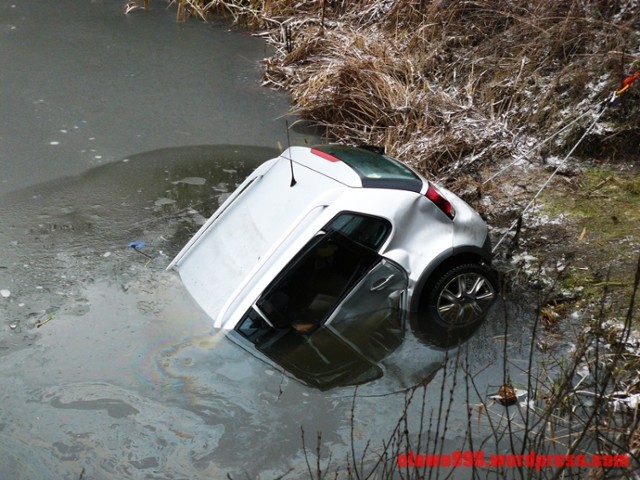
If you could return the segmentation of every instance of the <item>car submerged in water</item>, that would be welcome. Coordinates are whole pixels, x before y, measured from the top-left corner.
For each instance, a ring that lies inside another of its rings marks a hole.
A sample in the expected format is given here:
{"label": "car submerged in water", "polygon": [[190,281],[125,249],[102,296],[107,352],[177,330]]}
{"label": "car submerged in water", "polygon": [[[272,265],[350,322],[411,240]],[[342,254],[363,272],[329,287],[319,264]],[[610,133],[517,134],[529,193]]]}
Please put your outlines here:
{"label": "car submerged in water", "polygon": [[496,276],[491,268],[491,251],[487,225],[474,210],[454,194],[430,182],[405,165],[374,149],[323,144],[315,147],[293,147],[258,167],[224,202],[178,254],[168,267],[177,270],[186,288],[218,328],[229,331],[229,337],[246,348],[252,346],[305,382],[321,386],[358,383],[376,376],[375,366],[401,344],[408,317],[414,332],[429,332],[430,338],[461,338],[460,333],[472,331],[483,321],[497,294]]}

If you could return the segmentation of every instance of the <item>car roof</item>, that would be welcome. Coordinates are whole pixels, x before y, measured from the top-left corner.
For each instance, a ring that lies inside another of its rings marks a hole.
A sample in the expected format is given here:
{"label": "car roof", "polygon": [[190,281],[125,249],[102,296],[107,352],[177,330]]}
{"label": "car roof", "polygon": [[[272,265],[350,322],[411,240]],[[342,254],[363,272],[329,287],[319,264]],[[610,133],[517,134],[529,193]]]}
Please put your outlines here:
{"label": "car roof", "polygon": [[[279,156],[258,167],[205,224],[176,257],[169,267],[178,270],[185,286],[199,304],[220,326],[223,314],[230,306],[239,291],[256,288],[254,275],[275,274],[278,270],[276,265],[289,259],[280,259],[276,252],[296,252],[317,232],[318,228],[340,211],[360,211],[386,218],[402,215],[416,194],[417,180],[422,186],[422,180],[411,171],[405,172],[393,165],[394,161],[376,154],[371,156],[347,147],[326,149],[322,147],[291,147]],[[387,162],[379,177],[367,176],[367,169],[374,171],[368,162]],[[371,189],[385,189],[374,195],[382,204],[373,201]],[[391,188],[392,182],[405,188]],[[403,201],[409,202],[405,207],[398,209]],[[297,181],[291,186],[292,177]]]}

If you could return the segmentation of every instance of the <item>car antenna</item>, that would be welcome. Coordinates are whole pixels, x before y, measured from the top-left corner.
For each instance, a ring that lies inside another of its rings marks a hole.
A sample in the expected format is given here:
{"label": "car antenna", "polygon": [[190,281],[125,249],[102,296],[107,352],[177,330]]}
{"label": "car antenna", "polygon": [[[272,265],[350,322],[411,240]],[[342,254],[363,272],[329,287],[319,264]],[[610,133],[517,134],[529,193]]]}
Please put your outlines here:
{"label": "car antenna", "polygon": [[293,187],[297,183],[294,175],[293,166],[292,153],[290,149],[291,147],[289,132],[289,127],[288,120],[285,120],[286,125],[287,141],[289,152],[289,157],[291,173],[291,180],[290,187]]}

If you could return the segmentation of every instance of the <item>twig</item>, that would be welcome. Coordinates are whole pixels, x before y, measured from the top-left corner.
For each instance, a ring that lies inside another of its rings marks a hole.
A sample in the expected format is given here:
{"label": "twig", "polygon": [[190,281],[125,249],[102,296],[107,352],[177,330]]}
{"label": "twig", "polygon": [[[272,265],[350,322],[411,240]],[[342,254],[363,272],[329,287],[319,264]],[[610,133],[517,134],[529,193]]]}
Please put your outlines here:
{"label": "twig", "polygon": [[53,314],[50,314],[44,319],[40,321],[35,325],[37,329],[41,327],[50,321],[55,317],[55,314],[51,313]]}

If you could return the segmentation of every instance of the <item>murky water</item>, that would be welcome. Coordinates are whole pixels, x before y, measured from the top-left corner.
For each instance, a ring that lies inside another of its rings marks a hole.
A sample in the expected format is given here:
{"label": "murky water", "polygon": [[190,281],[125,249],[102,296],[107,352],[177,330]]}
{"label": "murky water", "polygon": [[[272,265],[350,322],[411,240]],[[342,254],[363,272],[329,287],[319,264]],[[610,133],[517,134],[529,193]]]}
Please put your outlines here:
{"label": "murky water", "polygon": [[[129,155],[167,147],[208,144],[247,144],[274,147],[286,140],[284,116],[290,107],[287,95],[260,87],[260,61],[266,54],[264,42],[248,34],[198,22],[176,23],[174,10],[165,9],[165,1],[151,1],[152,11],[137,11],[124,16],[124,0],[58,0],[52,3],[33,0],[0,0],[0,135],[0,193],[79,172],[94,166],[119,160]],[[301,137],[293,132],[292,141],[298,141]]]}
{"label": "murky water", "polygon": [[[163,269],[206,215],[258,164],[275,153],[271,149],[243,146],[169,148],[137,155],[78,176],[4,195],[0,242],[4,245],[0,285],[11,294],[1,302],[2,330],[0,337],[0,404],[0,453],[2,478],[43,478],[79,475],[83,467],[91,478],[221,478],[228,473],[270,479],[290,469],[303,476],[306,471],[301,428],[313,456],[317,431],[343,464],[348,454],[353,427],[356,447],[361,453],[368,441],[379,442],[391,433],[405,403],[404,388],[435,375],[432,404],[436,408],[442,377],[439,371],[446,352],[406,341],[380,379],[359,387],[354,426],[351,422],[354,388],[346,387],[324,392],[304,385],[211,331],[211,320],[201,312],[183,288],[177,275]],[[469,343],[474,358],[489,363],[487,348]],[[145,242],[138,252],[128,245],[132,242]],[[499,326],[486,326],[485,336]],[[457,408],[466,408],[462,398]]]}
{"label": "murky water", "polygon": [[[75,478],[84,468],[89,478],[223,478],[228,472],[235,478],[274,478],[290,470],[290,478],[306,478],[307,467],[301,440],[304,431],[308,454],[313,462],[317,433],[322,433],[323,456],[332,451],[335,466],[344,466],[353,441],[357,455],[364,453],[367,443],[378,446],[392,433],[404,407],[406,388],[430,378],[426,410],[438,418],[442,384],[446,392],[457,381],[453,362],[446,373],[441,366],[448,352],[427,347],[410,336],[383,367],[383,377],[359,387],[355,404],[353,386],[324,391],[311,388],[211,331],[211,319],[204,315],[190,298],[175,273],[164,271],[170,259],[202,221],[257,164],[274,154],[274,150],[244,146],[170,148],[137,155],[79,176],[2,195],[3,219],[0,236],[3,249],[0,285],[11,294],[0,303],[2,319],[0,338],[0,478]],[[494,361],[501,356],[503,323],[497,313],[463,349],[480,372],[476,381],[482,386],[498,385],[502,366]],[[447,423],[449,435],[445,443],[453,448],[464,438],[468,397],[458,388]],[[521,359],[527,343],[520,330],[508,345]],[[131,242],[144,242],[138,251],[129,246]]]}
{"label": "murky water", "polygon": [[[410,335],[382,369],[382,377],[358,387],[346,386],[325,391],[310,387],[210,330],[212,321],[199,310],[173,272],[164,271],[171,258],[222,200],[253,168],[276,153],[273,147],[285,135],[278,115],[286,110],[286,97],[258,88],[256,61],[262,48],[255,38],[199,24],[176,25],[171,14],[160,10],[124,18],[119,1],[56,2],[57,8],[34,1],[0,2],[0,26],[2,63],[25,57],[3,73],[0,167],[1,193],[0,255],[0,479],[59,478],[125,478],[274,478],[289,471],[287,478],[308,478],[307,458],[315,470],[316,436],[321,433],[322,466],[329,470],[346,466],[348,457],[376,450],[391,435],[406,403],[405,388],[430,379],[425,399],[427,418],[439,417],[441,393],[454,389],[444,448],[459,448],[467,425],[468,390],[459,387],[454,360],[441,368],[450,352],[425,346]],[[498,311],[460,351],[471,366],[482,395],[501,382],[503,317]],[[520,328],[511,334],[508,345],[512,358],[526,358],[527,336]],[[412,419],[421,413],[422,401],[411,407]],[[3,88],[8,77],[16,87],[11,95]],[[509,305],[509,316],[524,317],[524,313]]]}

